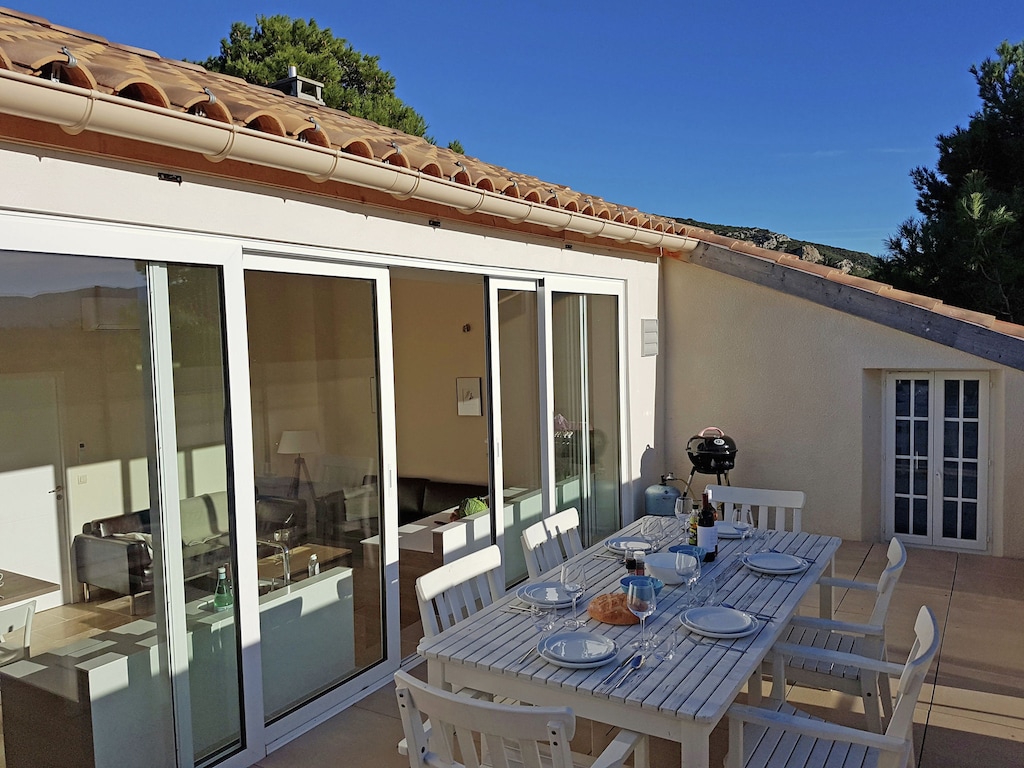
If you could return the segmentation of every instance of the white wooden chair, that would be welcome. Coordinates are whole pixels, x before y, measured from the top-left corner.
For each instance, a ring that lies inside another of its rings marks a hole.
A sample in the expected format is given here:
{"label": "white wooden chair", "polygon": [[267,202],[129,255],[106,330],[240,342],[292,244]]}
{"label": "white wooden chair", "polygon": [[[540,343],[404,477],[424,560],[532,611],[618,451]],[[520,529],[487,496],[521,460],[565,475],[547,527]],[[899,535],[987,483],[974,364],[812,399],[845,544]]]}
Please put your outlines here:
{"label": "white wooden chair", "polygon": [[[573,755],[569,744],[575,730],[575,716],[569,708],[507,705],[472,699],[442,691],[400,671],[395,673],[396,695],[405,734],[410,768],[483,768],[488,765],[497,768],[547,768],[570,768],[577,765],[586,765],[595,768],[615,768],[623,765],[632,754],[634,768],[646,768],[649,764],[648,741],[646,736],[621,730],[604,751],[595,758]],[[424,716],[430,717],[429,723],[424,724]]]}
{"label": "white wooden chair", "polygon": [[492,545],[435,569],[421,576],[416,581],[415,586],[425,637],[432,637],[504,596],[500,549]]}
{"label": "white wooden chair", "polygon": [[[906,548],[894,537],[887,548],[887,564],[876,585],[845,579],[824,576],[819,583],[825,587],[875,592],[875,603],[869,620],[864,624],[800,616],[794,617],[773,650],[773,698],[784,698],[780,686],[784,680],[811,687],[841,691],[862,697],[868,728],[877,734],[882,732],[879,703],[887,718],[892,716],[892,703],[888,675],[832,661],[806,657],[795,651],[791,654],[784,650],[792,646],[802,649],[807,647],[855,654],[886,662],[885,622],[893,594],[907,560]],[[784,666],[784,676],[780,669]]]}
{"label": "white wooden chair", "polygon": [[[31,640],[31,631],[35,608],[35,601],[31,601],[13,608],[0,610],[0,666],[29,657]],[[15,633],[21,636],[11,639],[5,637]]]}
{"label": "white wooden chair", "polygon": [[522,544],[529,576],[534,579],[541,574],[558,566],[564,561],[581,553],[583,549],[580,533],[580,520],[578,511],[574,508],[569,508],[543,519],[525,529],[521,536]]}
{"label": "white wooden chair", "polygon": [[723,519],[727,522],[736,521],[741,513],[749,509],[753,514],[755,526],[760,530],[790,531],[799,533],[801,529],[801,515],[805,502],[805,493],[800,491],[774,490],[718,485],[713,484],[705,486],[712,504],[722,504],[724,514]]}
{"label": "white wooden chair", "polygon": [[916,638],[906,664],[902,666],[855,655],[812,648],[823,659],[831,658],[835,663],[855,665],[881,673],[900,675],[897,695],[892,717],[884,734],[871,732],[827,722],[804,713],[785,703],[775,702],[773,709],[734,704],[729,710],[729,748],[725,768],[821,768],[825,766],[899,768],[914,765],[913,717],[924,679],[939,645],[938,625],[930,608],[921,607],[915,623]]}

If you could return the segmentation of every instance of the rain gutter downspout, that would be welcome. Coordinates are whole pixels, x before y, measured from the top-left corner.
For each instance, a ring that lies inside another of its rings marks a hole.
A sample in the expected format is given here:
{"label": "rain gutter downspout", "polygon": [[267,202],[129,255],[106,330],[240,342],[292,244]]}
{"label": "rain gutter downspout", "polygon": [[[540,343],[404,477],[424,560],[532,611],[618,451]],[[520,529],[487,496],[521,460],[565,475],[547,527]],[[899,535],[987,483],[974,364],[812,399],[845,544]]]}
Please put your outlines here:
{"label": "rain gutter downspout", "polygon": [[490,192],[363,157],[196,116],[0,68],[0,112],[58,125],[72,136],[86,130],[201,154],[212,162],[230,159],[305,175],[316,183],[331,180],[385,192],[400,200],[413,199],[448,206],[466,214],[490,215],[516,223],[529,223],[560,231],[568,231],[591,237],[609,238],[617,242],[681,253],[693,251],[700,241],[690,237],[631,225]]}

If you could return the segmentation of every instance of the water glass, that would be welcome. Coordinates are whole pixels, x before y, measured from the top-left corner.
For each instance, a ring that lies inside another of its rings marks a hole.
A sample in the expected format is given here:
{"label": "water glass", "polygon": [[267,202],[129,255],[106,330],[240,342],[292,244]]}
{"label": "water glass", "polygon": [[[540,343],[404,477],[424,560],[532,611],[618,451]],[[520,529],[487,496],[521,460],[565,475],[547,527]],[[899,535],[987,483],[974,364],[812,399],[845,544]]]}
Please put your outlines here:
{"label": "water glass", "polygon": [[688,507],[686,495],[675,500],[674,511],[674,515],[679,525],[679,539],[680,543],[687,543],[689,535],[689,519],[690,511]]}
{"label": "water glass", "polygon": [[709,606],[717,605],[719,600],[717,579],[714,577],[705,577],[696,583],[695,592],[695,602],[700,605]]}
{"label": "water glass", "polygon": [[640,530],[640,536],[648,542],[652,551],[656,551],[659,547],[664,533],[662,517],[648,516],[642,519]]}
{"label": "water glass", "polygon": [[663,629],[666,634],[659,642],[657,635],[653,640],[656,647],[654,655],[657,660],[662,661],[670,661],[674,659],[679,640],[678,632],[670,626]]}
{"label": "water glass", "polygon": [[578,619],[577,606],[577,599],[584,593],[586,586],[586,570],[581,563],[566,562],[562,565],[560,574],[562,587],[572,598],[572,616],[564,621],[564,627],[571,629],[577,629],[586,623]]}

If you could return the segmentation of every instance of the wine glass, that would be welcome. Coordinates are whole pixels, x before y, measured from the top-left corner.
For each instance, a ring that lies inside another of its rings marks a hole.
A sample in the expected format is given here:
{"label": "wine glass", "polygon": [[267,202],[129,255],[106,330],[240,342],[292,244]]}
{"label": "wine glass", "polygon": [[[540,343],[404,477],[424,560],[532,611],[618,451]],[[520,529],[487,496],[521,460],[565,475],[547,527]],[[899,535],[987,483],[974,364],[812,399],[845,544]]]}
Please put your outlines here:
{"label": "wine glass", "polygon": [[641,627],[640,638],[632,647],[636,648],[642,652],[646,653],[649,647],[649,642],[646,637],[645,628],[645,622],[647,617],[654,613],[656,606],[656,593],[653,581],[648,578],[638,578],[630,582],[627,594],[627,607],[633,614],[639,618]]}
{"label": "wine glass", "polygon": [[738,512],[736,522],[733,526],[741,531],[741,539],[746,540],[752,538],[755,533],[755,529],[752,509],[748,506],[744,506],[740,512]]}
{"label": "wine glass", "polygon": [[657,551],[663,535],[663,527],[662,518],[657,516],[648,516],[642,519],[640,530],[640,536],[648,542],[652,551]]}
{"label": "wine glass", "polygon": [[687,506],[687,496],[682,496],[676,499],[674,509],[674,514],[679,526],[679,539],[680,543],[685,543],[688,541],[689,525],[689,510]]}
{"label": "wine glass", "polygon": [[586,586],[586,571],[582,563],[565,562],[561,565],[560,581],[563,588],[572,598],[572,616],[564,621],[564,627],[572,629],[577,629],[586,623],[578,619],[577,608],[577,599],[584,593]]}

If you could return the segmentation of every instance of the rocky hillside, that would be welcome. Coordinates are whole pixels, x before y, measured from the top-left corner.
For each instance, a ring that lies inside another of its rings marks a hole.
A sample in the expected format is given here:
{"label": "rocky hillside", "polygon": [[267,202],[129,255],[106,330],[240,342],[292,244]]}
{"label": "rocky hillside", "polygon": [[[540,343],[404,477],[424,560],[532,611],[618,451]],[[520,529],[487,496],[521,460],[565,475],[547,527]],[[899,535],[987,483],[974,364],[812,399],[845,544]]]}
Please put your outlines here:
{"label": "rocky hillside", "polygon": [[820,263],[862,277],[871,277],[878,259],[869,253],[853,251],[833,246],[793,239],[786,235],[755,227],[742,227],[706,223],[687,218],[675,217],[680,223],[707,229],[719,235],[750,242],[760,247],[792,254],[803,260],[814,263]]}

